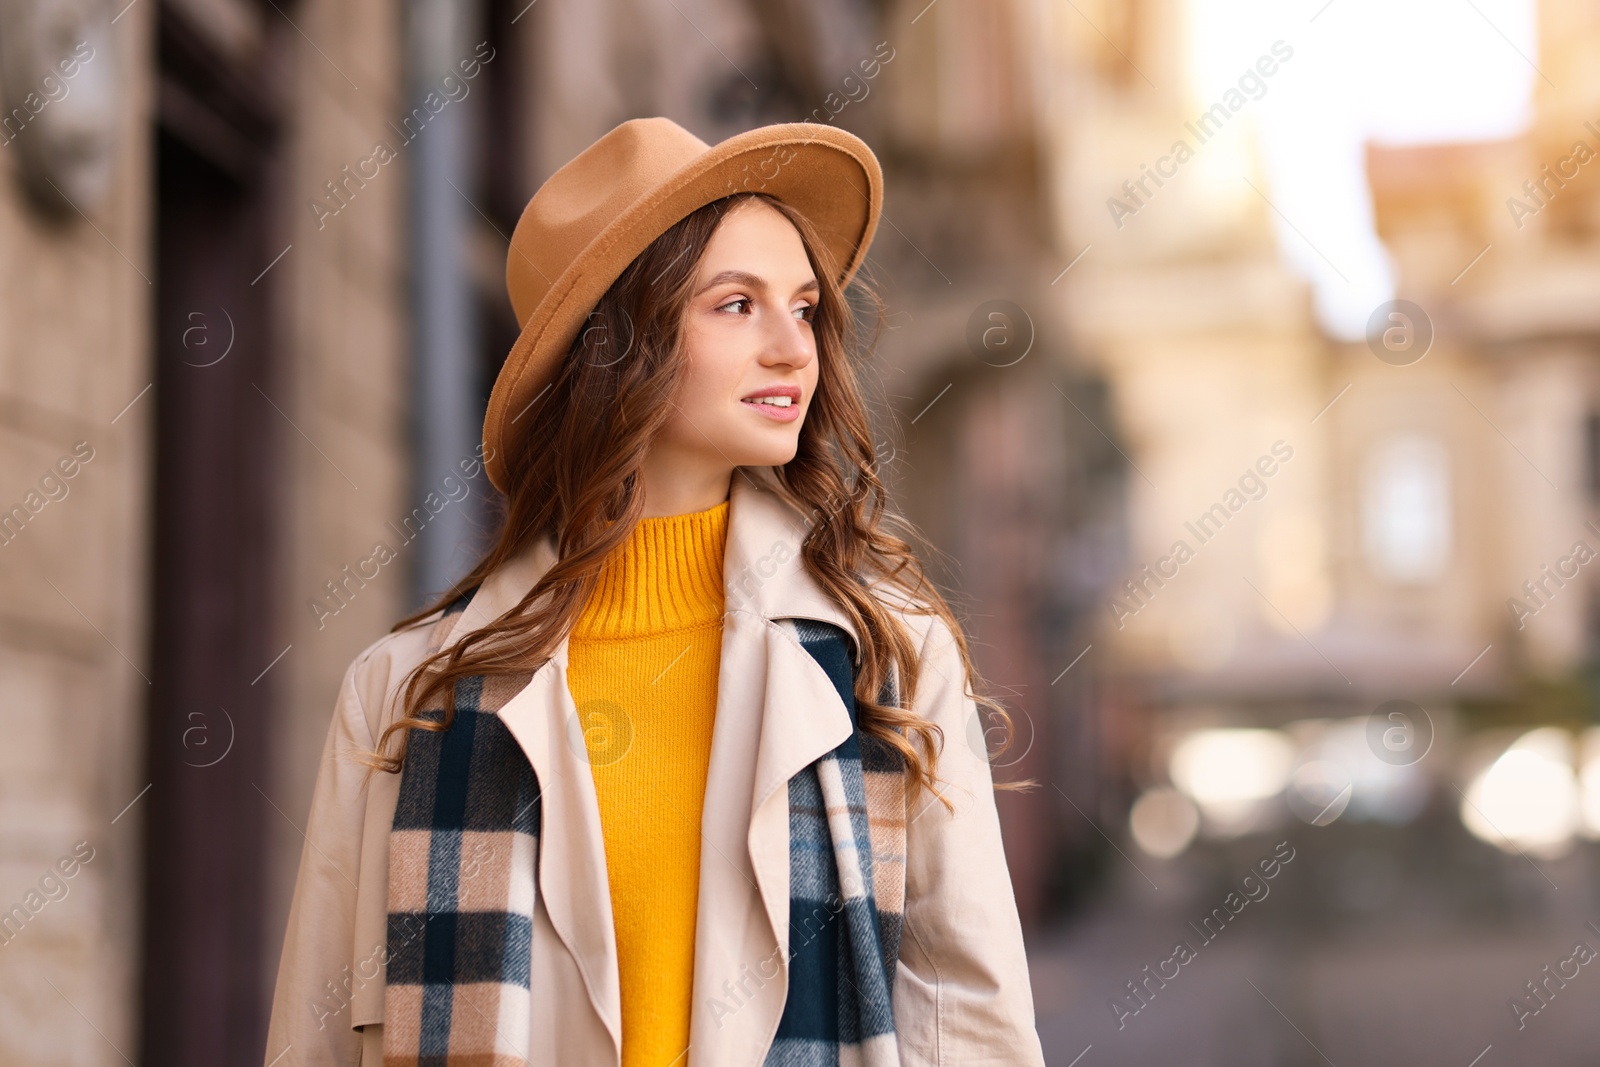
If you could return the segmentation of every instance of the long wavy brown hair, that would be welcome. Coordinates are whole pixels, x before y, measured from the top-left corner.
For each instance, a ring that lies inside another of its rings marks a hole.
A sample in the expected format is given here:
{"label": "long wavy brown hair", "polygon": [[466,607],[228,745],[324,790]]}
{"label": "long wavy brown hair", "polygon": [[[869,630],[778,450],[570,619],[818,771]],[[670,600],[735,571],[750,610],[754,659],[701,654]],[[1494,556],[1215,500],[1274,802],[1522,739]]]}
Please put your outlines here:
{"label": "long wavy brown hair", "polygon": [[[931,584],[905,536],[921,540],[909,522],[890,508],[857,376],[883,325],[883,303],[864,280],[853,283],[873,324],[870,341],[858,348],[857,313],[838,284],[838,266],[807,218],[785,203],[761,193],[741,193],[705,205],[671,227],[634,260],[598,302],[543,397],[519,417],[530,423],[505,457],[511,480],[494,544],[474,567],[437,601],[395,624],[396,632],[438,613],[542,537],[552,540],[556,559],[513,610],[418,663],[402,689],[404,716],[388,726],[364,761],[372,771],[400,772],[407,730],[447,730],[454,717],[454,683],[467,677],[530,673],[548,660],[585,605],[609,556],[627,540],[645,505],[639,472],[657,434],[668,421],[688,357],[681,329],[702,256],[720,220],[740,201],[758,197],[784,215],[798,230],[820,288],[812,322],[819,360],[819,382],[800,432],[796,457],[780,467],[735,469],[735,477],[751,477],[815,520],[799,549],[803,566],[850,616],[863,640],[854,688],[861,730],[902,754],[911,798],[925,786],[953,811],[935,776],[944,731],[911,711],[919,682],[918,647],[897,612],[939,616],[954,636],[972,699],[997,721],[1005,740],[993,759],[1012,744],[1011,717],[998,702],[982,694],[965,636],[946,601]],[[878,703],[890,677],[896,680],[894,704]],[[1037,782],[999,782],[997,789],[1028,789]],[[402,733],[397,754],[382,753],[395,732]],[[443,709],[442,719],[418,717],[428,708]]]}

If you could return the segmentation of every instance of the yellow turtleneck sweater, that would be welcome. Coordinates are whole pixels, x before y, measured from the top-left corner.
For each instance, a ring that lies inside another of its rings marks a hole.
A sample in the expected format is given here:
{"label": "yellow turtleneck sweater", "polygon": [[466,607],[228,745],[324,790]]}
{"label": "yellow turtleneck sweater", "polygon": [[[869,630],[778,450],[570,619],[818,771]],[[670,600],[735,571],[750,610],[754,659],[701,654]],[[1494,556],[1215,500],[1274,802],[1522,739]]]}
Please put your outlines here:
{"label": "yellow turtleneck sweater", "polygon": [[574,625],[569,640],[568,682],[582,725],[599,806],[620,968],[623,1067],[680,1067],[689,1039],[703,802],[714,726],[724,604],[723,566],[730,500],[701,512],[643,519],[608,560],[600,581]]}

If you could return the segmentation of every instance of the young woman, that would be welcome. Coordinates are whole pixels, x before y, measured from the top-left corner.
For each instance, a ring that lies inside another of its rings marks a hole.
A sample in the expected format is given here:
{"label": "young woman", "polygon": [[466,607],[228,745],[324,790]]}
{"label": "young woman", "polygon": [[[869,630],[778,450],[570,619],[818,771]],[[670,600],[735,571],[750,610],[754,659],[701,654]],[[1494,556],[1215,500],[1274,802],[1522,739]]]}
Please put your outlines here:
{"label": "young woman", "polygon": [[961,629],[892,524],[860,393],[852,312],[842,293],[866,255],[881,205],[881,170],[866,144],[846,132],[805,122],[760,128],[710,147],[666,119],[624,122],[551,177],[530,202],[511,241],[507,283],[523,330],[491,393],[481,457],[506,506],[495,547],[450,593],[365,649],[346,672],[319,770],[278,978],[265,1062],[287,1065],[520,1064],[710,1067],[771,1064],[1042,1064],[1021,932],[1002,845],[978,707],[973,670]]}

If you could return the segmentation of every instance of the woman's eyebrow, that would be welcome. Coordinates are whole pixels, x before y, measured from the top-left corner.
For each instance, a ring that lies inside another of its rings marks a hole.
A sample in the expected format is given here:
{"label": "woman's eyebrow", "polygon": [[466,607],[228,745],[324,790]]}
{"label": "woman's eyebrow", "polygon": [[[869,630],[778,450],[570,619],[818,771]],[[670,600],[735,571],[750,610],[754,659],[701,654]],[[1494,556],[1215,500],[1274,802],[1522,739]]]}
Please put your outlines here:
{"label": "woman's eyebrow", "polygon": [[[710,279],[695,295],[702,293],[721,284],[731,282],[742,284],[756,291],[764,293],[769,289],[767,282],[759,276],[742,270],[724,270]],[[817,279],[813,278],[802,284],[796,291],[796,294],[820,290]]]}

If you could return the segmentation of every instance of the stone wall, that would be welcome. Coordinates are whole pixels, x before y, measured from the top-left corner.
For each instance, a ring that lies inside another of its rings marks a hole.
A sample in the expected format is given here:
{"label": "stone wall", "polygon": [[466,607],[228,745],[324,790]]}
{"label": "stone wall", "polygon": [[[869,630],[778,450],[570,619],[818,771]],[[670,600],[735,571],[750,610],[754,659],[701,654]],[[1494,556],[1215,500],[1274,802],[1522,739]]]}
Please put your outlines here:
{"label": "stone wall", "polygon": [[[27,124],[8,128],[0,154],[0,504],[6,513],[0,547],[0,767],[0,974],[0,1062],[31,1065],[114,1064],[136,1048],[135,980],[139,940],[143,708],[145,676],[150,435],[153,415],[146,338],[152,293],[148,123],[153,81],[140,60],[149,50],[151,4],[131,10],[96,40],[94,59]],[[102,197],[75,196],[78,206],[47,213],[24,189],[24,151],[58,110],[90,96],[85,78],[114,71],[117,90],[91,101],[110,110],[109,188]]]}

